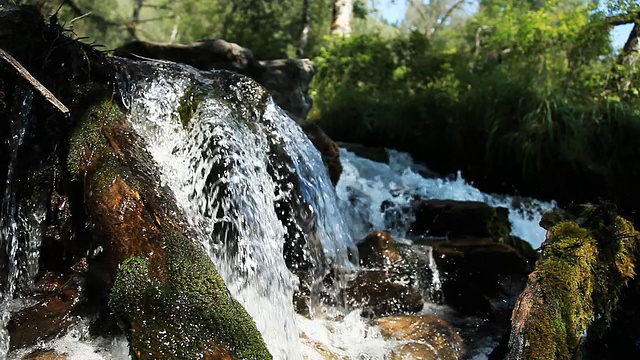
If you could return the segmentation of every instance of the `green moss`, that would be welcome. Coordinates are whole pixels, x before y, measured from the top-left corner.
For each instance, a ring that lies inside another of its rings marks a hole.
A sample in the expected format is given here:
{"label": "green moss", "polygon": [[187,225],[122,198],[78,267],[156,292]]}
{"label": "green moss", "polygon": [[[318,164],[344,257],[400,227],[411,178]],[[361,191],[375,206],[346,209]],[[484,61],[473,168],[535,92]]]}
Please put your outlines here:
{"label": "green moss", "polygon": [[87,106],[83,111],[78,123],[73,133],[70,138],[69,147],[69,154],[67,160],[67,166],[72,176],[78,179],[82,178],[84,174],[84,169],[90,165],[94,158],[109,158],[115,160],[116,156],[109,145],[107,140],[102,133],[102,128],[107,125],[112,124],[119,120],[122,115],[119,106],[108,99],[109,98],[105,98]]}
{"label": "green moss", "polygon": [[559,221],[549,229],[549,240],[543,244],[542,260],[538,264],[533,276],[540,285],[541,296],[537,305],[531,310],[525,335],[527,345],[524,358],[529,359],[575,359],[585,335],[597,336],[608,327],[612,312],[617,306],[619,292],[626,287],[629,279],[635,275],[634,270],[639,243],[638,234],[629,222],[616,215],[614,210],[606,205],[595,207],[585,207],[581,213],[569,215],[576,221]]}
{"label": "green moss", "polygon": [[240,304],[231,297],[224,283],[206,254],[202,249],[180,234],[171,234],[166,237],[168,257],[164,274],[166,279],[162,282],[153,276],[147,260],[140,258],[132,258],[124,262],[118,274],[111,294],[110,307],[115,313],[129,322],[132,328],[132,344],[136,351],[141,351],[141,358],[200,358],[213,351],[218,347],[222,347],[231,353],[234,359],[251,359],[260,360],[271,359],[265,344],[253,321]]}
{"label": "green moss", "polygon": [[594,316],[592,296],[594,287],[592,269],[595,265],[597,260],[597,243],[589,234],[588,230],[582,228],[573,222],[561,222],[551,229],[555,241],[544,248],[543,256],[544,260],[537,267],[537,275],[540,282],[544,284],[545,304],[532,320],[528,351],[531,359],[571,359],[573,352],[579,345],[581,337],[593,320]]}
{"label": "green moss", "polygon": [[202,92],[196,91],[194,89],[194,85],[187,87],[183,96],[179,99],[178,113],[181,124],[186,128],[190,122],[199,104],[203,100],[203,96]]}
{"label": "green moss", "polygon": [[511,224],[508,217],[509,210],[505,208],[501,207],[495,207],[497,208],[492,208],[493,214],[488,223],[487,224],[487,231],[491,234],[494,239],[506,239],[511,233]]}

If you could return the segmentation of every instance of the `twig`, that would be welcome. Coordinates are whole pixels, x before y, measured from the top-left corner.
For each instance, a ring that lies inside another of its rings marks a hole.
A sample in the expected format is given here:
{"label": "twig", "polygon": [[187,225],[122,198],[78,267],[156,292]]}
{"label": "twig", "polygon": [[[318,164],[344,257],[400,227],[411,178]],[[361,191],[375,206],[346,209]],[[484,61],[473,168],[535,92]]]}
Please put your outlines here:
{"label": "twig", "polygon": [[10,65],[26,80],[39,92],[43,95],[46,100],[48,101],[66,116],[69,116],[70,112],[68,108],[60,101],[44,86],[35,78],[29,73],[27,69],[22,66],[18,61],[0,47],[0,58],[5,61]]}

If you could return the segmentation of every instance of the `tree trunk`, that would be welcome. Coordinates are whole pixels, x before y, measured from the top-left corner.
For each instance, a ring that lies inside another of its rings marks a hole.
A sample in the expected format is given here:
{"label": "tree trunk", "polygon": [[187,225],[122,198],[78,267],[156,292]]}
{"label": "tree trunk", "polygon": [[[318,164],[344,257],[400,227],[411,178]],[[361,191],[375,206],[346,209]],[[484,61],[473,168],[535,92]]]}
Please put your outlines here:
{"label": "tree trunk", "polygon": [[626,68],[636,66],[640,63],[640,13],[636,13],[632,17],[626,16],[622,18],[613,18],[608,22],[613,25],[619,25],[633,23],[634,25],[614,67],[612,71],[613,75],[606,84],[605,88],[609,90],[615,90],[623,92],[629,91],[632,85],[633,81],[632,77],[628,76],[631,71]]}
{"label": "tree trunk", "polygon": [[144,0],[135,0],[134,4],[134,8],[131,22],[128,24],[127,29],[128,32],[130,37],[130,40],[138,40],[137,33],[136,34],[138,23],[139,25],[140,16],[141,8],[142,10]]}
{"label": "tree trunk", "polygon": [[340,36],[347,37],[351,35],[351,23],[353,11],[353,0],[334,0],[333,19],[331,27],[331,36]]}
{"label": "tree trunk", "polygon": [[[640,58],[640,16],[635,22],[628,39],[623,48],[623,52],[621,56],[620,63],[625,66],[630,67],[638,65]],[[623,91],[628,91],[631,87],[632,83],[631,78],[627,76],[623,76],[620,80],[618,87]]]}
{"label": "tree trunk", "polygon": [[300,33],[299,42],[299,46],[297,50],[297,55],[299,59],[304,57],[306,47],[308,43],[308,37],[310,29],[311,0],[303,0],[302,23],[302,29]]}

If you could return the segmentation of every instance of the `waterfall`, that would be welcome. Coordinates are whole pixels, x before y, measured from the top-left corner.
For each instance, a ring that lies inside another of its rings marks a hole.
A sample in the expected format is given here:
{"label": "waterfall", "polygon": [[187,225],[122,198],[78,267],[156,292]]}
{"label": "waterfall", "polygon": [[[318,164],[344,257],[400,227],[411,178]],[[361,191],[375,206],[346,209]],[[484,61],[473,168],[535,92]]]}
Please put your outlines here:
{"label": "waterfall", "polygon": [[[275,359],[302,359],[292,299],[298,280],[287,267],[283,258],[283,244],[288,230],[279,217],[280,206],[293,201],[300,206],[298,228],[308,227],[309,255],[315,267],[325,274],[331,266],[350,268],[347,255],[351,241],[347,228],[340,216],[334,191],[319,154],[298,126],[276,106],[270,98],[262,102],[262,89],[250,79],[235,75],[229,79],[222,75],[225,89],[220,88],[220,74],[202,73],[176,66],[153,64],[156,68],[150,76],[129,76],[129,92],[130,119],[136,131],[147,140],[150,152],[159,165],[162,179],[173,191],[202,244],[206,248],[232,294],[246,309],[255,321]],[[292,175],[299,184],[297,191],[289,180]]]}

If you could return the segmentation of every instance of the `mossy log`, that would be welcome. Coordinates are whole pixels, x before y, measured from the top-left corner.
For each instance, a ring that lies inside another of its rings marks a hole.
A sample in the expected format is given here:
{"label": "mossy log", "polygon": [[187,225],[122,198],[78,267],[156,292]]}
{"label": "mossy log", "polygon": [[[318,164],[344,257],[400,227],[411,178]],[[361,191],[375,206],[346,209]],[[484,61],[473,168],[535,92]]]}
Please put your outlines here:
{"label": "mossy log", "polygon": [[83,110],[78,126],[70,139],[68,167],[73,176],[84,185],[85,199],[94,227],[94,234],[99,245],[105,250],[93,261],[107,283],[113,283],[109,305],[127,329],[133,351],[139,359],[199,358],[204,359],[271,359],[270,355],[253,321],[239,303],[233,299],[205,251],[190,238],[190,233],[169,189],[162,186],[154,163],[145,148],[144,141],[136,135],[119,106],[112,101],[108,93],[102,95],[90,94],[91,99],[100,99]]}
{"label": "mossy log", "polygon": [[583,206],[569,218],[553,221],[546,219],[548,228],[547,239],[542,246],[542,256],[518,300],[513,312],[508,359],[574,359],[582,357],[582,349],[586,339],[601,336],[609,327],[612,311],[617,308],[619,294],[627,287],[627,283],[635,274],[634,269],[640,243],[639,235],[630,222],[617,215],[613,206],[605,204],[598,206]]}

